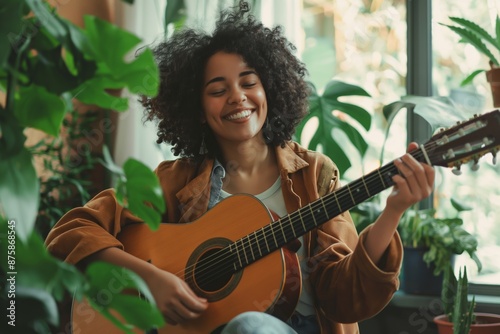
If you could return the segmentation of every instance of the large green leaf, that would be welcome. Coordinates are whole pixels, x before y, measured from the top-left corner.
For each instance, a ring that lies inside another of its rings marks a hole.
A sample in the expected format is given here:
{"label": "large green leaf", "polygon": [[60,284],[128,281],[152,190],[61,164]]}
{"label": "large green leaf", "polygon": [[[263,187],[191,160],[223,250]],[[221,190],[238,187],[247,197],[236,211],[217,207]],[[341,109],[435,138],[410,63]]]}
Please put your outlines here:
{"label": "large green leaf", "polygon": [[127,181],[126,187],[127,191],[127,200],[129,209],[136,215],[145,221],[152,229],[156,230],[161,222],[161,215],[165,210],[165,203],[162,190],[157,177],[146,165],[134,159],[128,159],[123,166]]}
{"label": "large green leaf", "polygon": [[54,326],[59,325],[59,314],[56,302],[50,293],[42,289],[19,284],[16,288],[16,299],[15,297],[17,311],[16,324],[16,330],[20,331],[17,333],[32,333],[33,328],[36,326],[43,326],[44,328],[48,328],[47,324]]}
{"label": "large green leaf", "polygon": [[27,240],[32,231],[38,210],[39,194],[39,181],[33,166],[31,154],[24,148],[20,153],[8,159],[0,159],[0,166],[0,201],[1,205],[8,219],[12,219],[16,221],[16,232],[18,238],[23,241]]}
{"label": "large green leaf", "polygon": [[141,299],[135,296],[125,295],[123,294],[114,296],[113,304],[109,306],[121,314],[126,321],[137,328],[146,329],[157,328],[162,327],[165,323],[162,314],[154,304]]}
{"label": "large green leaf", "polygon": [[311,92],[309,98],[309,113],[297,127],[296,136],[299,142],[303,135],[304,129],[309,122],[314,118],[318,120],[318,125],[313,134],[311,140],[308,145],[309,149],[317,150],[321,147],[324,153],[330,157],[336,163],[342,175],[352,165],[349,158],[344,151],[345,144],[340,144],[334,134],[334,129],[339,130],[345,134],[351,143],[359,153],[361,157],[365,156],[368,146],[362,134],[352,125],[350,120],[344,117],[340,118],[334,115],[333,111],[339,111],[349,116],[367,130],[371,127],[371,116],[369,112],[362,108],[356,105],[339,101],[339,98],[346,96],[370,96],[365,90],[357,86],[334,80],[328,83],[322,96],[319,96],[314,86],[309,83]]}
{"label": "large green leaf", "polygon": [[122,83],[106,76],[98,76],[87,81],[78,87],[74,92],[75,98],[84,103],[91,104],[95,104],[103,108],[118,111],[125,111],[128,107],[128,99],[123,97],[109,94],[108,89],[118,89],[123,87]]}
{"label": "large green leaf", "polygon": [[459,27],[450,25],[444,25],[446,26],[460,36],[463,40],[463,41],[468,43],[475,47],[479,52],[488,57],[488,59],[496,65],[500,65],[499,61],[497,59],[489,49],[483,42],[481,38],[473,32],[464,28]]}
{"label": "large green leaf", "polygon": [[[109,95],[105,90],[109,88],[127,88],[133,93],[151,96],[156,95],[159,85],[159,73],[151,50],[147,49],[143,50],[134,60],[126,63],[126,56],[139,44],[140,40],[138,37],[110,23],[95,17],[89,16],[85,16],[85,31],[89,42],[87,46],[91,46],[92,50],[92,58],[98,63],[98,70],[97,75],[94,79],[93,84],[97,84],[98,89]],[[109,100],[104,99],[103,94],[99,94],[95,99],[94,103],[100,106],[104,104],[109,107]],[[90,98],[91,94],[83,92],[78,96],[82,97],[85,96]],[[114,42],[112,49],[109,47],[109,40]],[[98,83],[99,79],[103,82]],[[85,89],[89,89],[88,85]],[[92,101],[85,101],[89,103]]]}
{"label": "large green leaf", "polygon": [[131,158],[125,162],[123,169],[118,166],[113,162],[108,149],[104,147],[103,152],[104,158],[103,165],[113,173],[118,178],[116,184],[116,197],[119,203],[145,222],[151,229],[156,230],[161,222],[161,218],[166,209],[163,197],[163,192],[158,180],[157,175],[141,162]]}
{"label": "large green leaf", "polygon": [[346,96],[360,96],[371,97],[365,90],[358,86],[335,80],[333,80],[328,83],[322,96],[322,99],[326,108],[343,112],[353,118],[367,130],[369,130],[371,125],[371,116],[369,112],[358,106],[352,104],[340,102],[338,98]]}
{"label": "large green leaf", "polygon": [[60,96],[50,93],[43,87],[35,85],[31,85],[27,87],[21,87],[17,98],[16,99],[15,109],[16,116],[19,120],[21,124],[27,127],[35,128],[45,132],[53,136],[58,136],[63,119],[68,109],[64,101]]}
{"label": "large green leaf", "polygon": [[40,236],[34,231],[25,242],[18,242],[16,246],[17,266],[17,270],[23,274],[18,276],[18,283],[27,286],[44,290],[48,292],[60,302],[63,298],[65,291],[69,291],[71,295],[75,295],[78,299],[87,287],[84,277],[78,269],[74,266],[59,260],[49,254]]}
{"label": "large green leaf", "polygon": [[437,96],[429,97],[409,95],[403,97],[401,101],[414,104],[415,106],[413,111],[427,121],[431,127],[433,132],[440,128],[453,126],[457,123],[467,119],[463,110],[456,106],[454,102],[448,97],[435,97]]}
{"label": "large green leaf", "polygon": [[[120,328],[128,332],[133,325],[143,329],[158,328],[164,326],[164,320],[162,314],[155,305],[154,299],[146,284],[138,275],[131,271],[122,267],[102,262],[94,262],[87,267],[86,274],[89,280],[89,289],[86,294],[87,298],[92,306],[97,309]],[[139,296],[127,295],[121,293],[126,289],[131,289],[139,291],[147,300],[141,300]],[[111,308],[119,312],[127,323],[123,324],[110,311]]]}
{"label": "large green leaf", "polygon": [[475,23],[469,20],[463,18],[455,17],[449,17],[451,21],[455,22],[461,26],[465,29],[475,34],[480,38],[488,42],[492,45],[498,50],[500,51],[500,45],[494,37],[484,29]]}

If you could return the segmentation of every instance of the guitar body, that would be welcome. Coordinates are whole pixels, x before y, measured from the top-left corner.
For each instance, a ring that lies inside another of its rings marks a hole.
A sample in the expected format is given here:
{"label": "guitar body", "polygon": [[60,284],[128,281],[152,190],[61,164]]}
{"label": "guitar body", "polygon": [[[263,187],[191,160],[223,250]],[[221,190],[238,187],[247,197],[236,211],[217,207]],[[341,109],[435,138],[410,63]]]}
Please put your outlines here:
{"label": "guitar body", "polygon": [[[187,324],[173,326],[168,324],[158,333],[178,334],[210,333],[222,326],[237,315],[247,311],[267,312],[285,320],[293,313],[301,293],[301,274],[296,254],[285,248],[273,252],[231,275],[218,275],[212,280],[203,280],[204,268],[198,269],[197,265],[200,260],[210,263],[220,261],[215,252],[235,241],[272,222],[272,218],[264,205],[254,197],[246,195],[234,195],[222,201],[198,220],[187,224],[161,224],[157,231],[151,231],[145,224],[129,225],[117,236],[124,245],[125,251],[162,269],[175,274],[186,281],[198,296],[206,298],[211,303],[201,317]],[[73,305],[72,320],[73,326],[87,333],[88,319],[84,319],[75,311],[83,305]],[[254,255],[248,251],[238,254],[245,260]],[[101,322],[107,320],[96,314],[93,321]]]}
{"label": "guitar body", "polygon": [[[391,162],[281,218],[273,220],[265,206],[253,196],[247,195],[232,196],[222,201],[195,222],[187,224],[162,224],[158,231],[153,232],[144,224],[127,226],[118,237],[124,245],[126,251],[160,268],[177,275],[188,283],[196,294],[207,299],[211,304],[200,318],[185,325],[167,326],[159,330],[160,333],[177,334],[190,334],[215,332],[235,316],[247,311],[267,312],[285,320],[293,313],[301,293],[301,276],[297,256],[286,248],[297,238],[393,185],[393,176],[399,173],[398,168]],[[490,151],[495,158],[500,149],[500,110],[472,118],[435,135],[424,145],[409,153],[417,160],[433,166],[453,167],[458,170],[463,163],[471,161],[476,164],[479,158]],[[113,333],[113,325],[84,303],[74,304],[72,312],[73,333]]]}

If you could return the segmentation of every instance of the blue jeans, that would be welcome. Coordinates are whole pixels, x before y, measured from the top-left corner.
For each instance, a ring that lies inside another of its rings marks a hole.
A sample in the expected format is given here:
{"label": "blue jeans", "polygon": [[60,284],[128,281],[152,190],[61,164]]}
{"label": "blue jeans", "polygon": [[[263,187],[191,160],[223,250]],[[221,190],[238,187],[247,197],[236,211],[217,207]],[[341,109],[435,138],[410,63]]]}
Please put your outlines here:
{"label": "blue jeans", "polygon": [[314,316],[310,317],[306,317],[296,313],[286,323],[268,314],[260,312],[245,312],[232,319],[225,327],[220,334],[316,334],[321,332]]}

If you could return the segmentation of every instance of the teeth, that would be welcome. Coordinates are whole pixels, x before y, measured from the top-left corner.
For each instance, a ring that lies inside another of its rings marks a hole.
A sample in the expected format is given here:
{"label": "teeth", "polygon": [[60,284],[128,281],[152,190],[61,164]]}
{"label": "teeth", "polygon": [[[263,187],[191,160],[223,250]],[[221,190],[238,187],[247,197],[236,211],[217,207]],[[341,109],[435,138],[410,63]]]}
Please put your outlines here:
{"label": "teeth", "polygon": [[230,120],[235,120],[248,117],[251,113],[251,111],[249,110],[244,110],[242,111],[225,117],[225,119]]}

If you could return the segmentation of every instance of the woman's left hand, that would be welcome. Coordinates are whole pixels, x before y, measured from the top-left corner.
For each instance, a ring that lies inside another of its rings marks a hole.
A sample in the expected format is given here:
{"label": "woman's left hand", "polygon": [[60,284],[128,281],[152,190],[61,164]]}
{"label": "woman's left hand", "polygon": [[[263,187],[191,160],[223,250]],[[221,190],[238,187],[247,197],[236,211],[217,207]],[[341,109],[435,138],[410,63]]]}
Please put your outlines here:
{"label": "woman's left hand", "polygon": [[[433,190],[435,175],[434,168],[424,163],[419,162],[410,154],[408,153],[393,162],[398,169],[400,174],[393,176],[393,180],[395,184],[391,193],[387,199],[387,210],[393,210],[397,213],[402,214],[412,205],[428,197]],[[407,152],[417,149],[418,145],[413,142],[409,145]]]}

